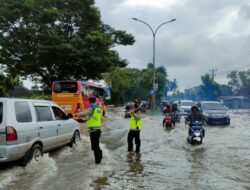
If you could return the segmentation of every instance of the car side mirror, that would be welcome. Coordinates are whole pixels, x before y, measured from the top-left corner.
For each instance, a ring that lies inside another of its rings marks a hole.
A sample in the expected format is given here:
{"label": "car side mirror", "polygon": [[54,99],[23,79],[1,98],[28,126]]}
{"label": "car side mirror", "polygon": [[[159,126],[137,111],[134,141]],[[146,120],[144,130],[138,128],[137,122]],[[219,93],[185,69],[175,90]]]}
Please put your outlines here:
{"label": "car side mirror", "polygon": [[69,119],[73,118],[73,116],[70,112],[67,116],[68,120]]}

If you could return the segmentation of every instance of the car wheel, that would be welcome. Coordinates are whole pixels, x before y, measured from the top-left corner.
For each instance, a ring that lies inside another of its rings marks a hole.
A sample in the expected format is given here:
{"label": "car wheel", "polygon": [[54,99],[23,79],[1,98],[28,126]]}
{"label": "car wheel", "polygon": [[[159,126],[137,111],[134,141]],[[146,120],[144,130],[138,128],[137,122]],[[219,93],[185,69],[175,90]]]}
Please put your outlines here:
{"label": "car wheel", "polygon": [[43,155],[42,147],[38,144],[34,144],[36,145],[33,145],[29,152],[22,158],[21,163],[22,166],[26,166],[29,162],[33,160],[35,161],[39,161],[39,160]]}
{"label": "car wheel", "polygon": [[77,131],[76,131],[73,136],[69,145],[71,146],[69,147],[74,147],[72,146],[77,145],[77,143],[81,140],[80,135],[81,134]]}

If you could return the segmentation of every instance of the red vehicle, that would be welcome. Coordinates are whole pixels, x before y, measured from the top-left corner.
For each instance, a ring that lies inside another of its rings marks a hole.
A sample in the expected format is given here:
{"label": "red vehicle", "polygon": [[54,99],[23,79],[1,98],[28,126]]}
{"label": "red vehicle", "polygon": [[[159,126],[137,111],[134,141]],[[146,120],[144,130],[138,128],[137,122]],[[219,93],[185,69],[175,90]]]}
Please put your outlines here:
{"label": "red vehicle", "polygon": [[54,81],[52,87],[52,100],[58,104],[66,113],[71,114],[73,115],[74,119],[79,120],[75,115],[78,112],[84,111],[90,107],[90,104],[88,100],[89,97],[96,97],[96,101],[99,106],[105,111],[105,107],[104,102],[106,95],[104,88],[102,86],[92,82],[77,80],[79,81],[67,80],[69,81],[64,80],[66,81]]}
{"label": "red vehicle", "polygon": [[169,129],[174,127],[175,125],[172,114],[168,113],[167,113],[164,118],[163,121],[163,127],[169,128]]}

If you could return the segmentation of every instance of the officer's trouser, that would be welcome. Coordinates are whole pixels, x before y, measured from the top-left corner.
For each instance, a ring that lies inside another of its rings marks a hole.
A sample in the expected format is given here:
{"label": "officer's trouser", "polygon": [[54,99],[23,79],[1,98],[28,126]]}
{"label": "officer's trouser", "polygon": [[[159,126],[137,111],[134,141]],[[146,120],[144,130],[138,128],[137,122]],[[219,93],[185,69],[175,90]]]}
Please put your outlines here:
{"label": "officer's trouser", "polygon": [[140,130],[130,130],[128,134],[127,140],[128,144],[128,151],[133,151],[133,139],[135,139],[136,148],[136,152],[139,152],[140,150],[141,143],[140,136]]}
{"label": "officer's trouser", "polygon": [[102,150],[101,150],[99,145],[99,141],[101,134],[101,130],[96,130],[98,131],[90,132],[91,147],[94,152],[95,159],[95,163],[100,163],[102,158]]}

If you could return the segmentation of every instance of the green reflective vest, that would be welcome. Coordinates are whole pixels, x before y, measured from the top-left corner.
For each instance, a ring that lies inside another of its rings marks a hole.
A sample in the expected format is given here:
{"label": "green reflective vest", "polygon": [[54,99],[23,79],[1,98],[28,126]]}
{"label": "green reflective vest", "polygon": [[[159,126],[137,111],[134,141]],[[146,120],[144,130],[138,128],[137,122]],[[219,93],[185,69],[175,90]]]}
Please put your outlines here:
{"label": "green reflective vest", "polygon": [[130,123],[130,130],[141,130],[142,128],[142,118],[138,119],[140,120],[136,120],[136,118],[131,114]]}
{"label": "green reflective vest", "polygon": [[88,118],[86,124],[87,127],[89,131],[91,131],[96,130],[101,128],[102,120],[102,112],[101,108],[97,107],[96,107],[93,112]]}

